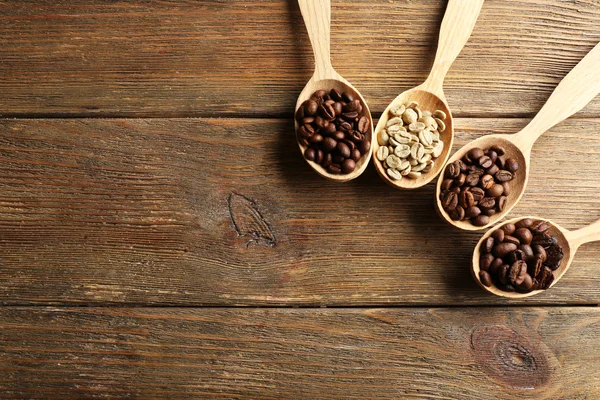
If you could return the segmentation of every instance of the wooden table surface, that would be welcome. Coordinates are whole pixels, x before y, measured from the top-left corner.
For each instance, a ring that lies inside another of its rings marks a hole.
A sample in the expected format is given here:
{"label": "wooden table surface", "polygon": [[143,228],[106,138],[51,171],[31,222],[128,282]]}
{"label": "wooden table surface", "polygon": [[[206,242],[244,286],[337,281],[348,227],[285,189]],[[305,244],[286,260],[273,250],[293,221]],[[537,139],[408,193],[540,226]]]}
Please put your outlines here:
{"label": "wooden table surface", "polygon": [[[1,0],[0,9],[0,399],[83,399],[106,398],[167,399],[599,399],[600,391],[600,243],[584,245],[562,281],[543,295],[516,301],[498,299],[478,289],[469,274],[469,259],[480,234],[457,231],[441,221],[433,210],[433,185],[411,192],[396,191],[384,184],[371,166],[361,178],[343,185],[321,180],[301,158],[294,140],[292,113],[297,96],[312,73],[312,52],[295,0],[151,0],[147,1],[53,0]],[[456,148],[483,134],[517,132],[537,112],[559,81],[600,39],[600,6],[596,0],[486,0],[472,36],[448,74],[444,90],[456,120]],[[376,118],[395,95],[422,82],[431,66],[445,0],[332,0],[332,61],[337,70],[363,93]],[[573,230],[600,219],[600,95],[577,115],[553,128],[533,147],[530,186],[510,217],[529,214],[550,218]]]}

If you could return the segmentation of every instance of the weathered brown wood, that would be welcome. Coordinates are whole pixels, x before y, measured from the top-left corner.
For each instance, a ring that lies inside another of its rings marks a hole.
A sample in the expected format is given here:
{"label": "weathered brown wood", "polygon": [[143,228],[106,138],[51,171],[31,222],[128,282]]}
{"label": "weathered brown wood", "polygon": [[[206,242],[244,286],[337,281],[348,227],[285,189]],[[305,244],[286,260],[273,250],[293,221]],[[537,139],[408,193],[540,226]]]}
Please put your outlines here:
{"label": "weathered brown wood", "polygon": [[161,309],[87,308],[66,309],[2,307],[0,311],[0,398],[20,399],[123,398],[156,399],[174,398],[233,399],[412,399],[594,399],[600,397],[600,372],[596,366],[600,355],[600,310],[596,308],[510,309],[504,308],[438,309],[328,309]]}
{"label": "weathered brown wood", "polygon": [[[188,1],[153,1],[107,2],[96,0],[76,0],[65,2],[50,0],[5,0],[0,3],[0,40],[3,45],[0,60],[0,115],[124,115],[135,116],[197,115],[205,116],[243,114],[256,116],[291,114],[297,96],[312,73],[312,54],[296,2],[284,0]],[[600,11],[595,0],[487,0],[484,5],[472,36],[450,71],[445,83],[445,92],[455,116],[482,116],[533,115],[541,106],[555,85],[599,40]],[[445,4],[444,0],[408,1],[357,0],[334,0],[332,6],[332,55],[334,67],[365,96],[375,114],[380,113],[397,94],[422,82],[430,68]],[[586,116],[599,116],[600,99],[596,99],[584,112]]]}
{"label": "weathered brown wood", "polygon": [[[395,191],[380,180],[371,166],[357,181],[339,185],[320,178],[303,161],[296,147],[292,120],[225,119],[43,120],[0,120],[0,301],[5,304],[110,303],[213,305],[263,305],[500,304],[504,301],[483,292],[470,278],[469,268],[472,251],[480,235],[457,230],[443,223],[433,209],[434,185],[412,192]],[[533,149],[530,183],[523,199],[510,216],[533,215],[550,218],[569,230],[586,225],[600,218],[600,119],[580,119],[564,122],[542,137]],[[600,303],[600,242],[583,246],[561,282],[547,292],[522,303]],[[521,119],[456,119],[456,147],[483,134],[516,132],[528,122]]]}

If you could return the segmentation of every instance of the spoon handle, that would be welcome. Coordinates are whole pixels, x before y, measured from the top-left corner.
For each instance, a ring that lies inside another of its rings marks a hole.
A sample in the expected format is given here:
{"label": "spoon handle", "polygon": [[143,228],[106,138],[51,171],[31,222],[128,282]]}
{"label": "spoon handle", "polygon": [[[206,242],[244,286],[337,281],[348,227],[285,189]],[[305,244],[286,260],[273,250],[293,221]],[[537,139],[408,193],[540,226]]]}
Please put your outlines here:
{"label": "spoon handle", "polygon": [[585,227],[574,231],[570,231],[567,235],[572,247],[576,248],[585,243],[596,241],[600,241],[600,220]]}
{"label": "spoon handle", "polygon": [[600,42],[563,78],[542,108],[530,123],[520,132],[515,135],[515,144],[520,147],[523,152],[530,149],[539,137],[552,127],[582,109],[600,92]]}
{"label": "spoon handle", "polygon": [[435,60],[429,76],[422,86],[425,89],[430,91],[443,99],[443,82],[448,71],[470,37],[482,7],[484,0],[449,0],[446,9],[444,17],[440,28],[438,44]]}
{"label": "spoon handle", "polygon": [[313,50],[315,61],[315,79],[323,79],[332,77],[333,70],[330,58],[330,31],[331,13],[330,0],[298,0],[302,16],[306,26]]}

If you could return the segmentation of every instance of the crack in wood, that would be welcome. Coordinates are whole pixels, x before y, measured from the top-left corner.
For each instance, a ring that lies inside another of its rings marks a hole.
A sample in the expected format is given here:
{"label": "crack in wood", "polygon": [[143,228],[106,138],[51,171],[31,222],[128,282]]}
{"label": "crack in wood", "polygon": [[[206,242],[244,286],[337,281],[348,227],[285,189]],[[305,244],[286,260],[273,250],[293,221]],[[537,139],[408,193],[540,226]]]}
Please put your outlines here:
{"label": "crack in wood", "polygon": [[231,193],[228,198],[228,206],[231,220],[239,237],[249,237],[246,247],[253,243],[261,243],[269,247],[275,247],[277,243],[276,238],[271,229],[269,224],[258,209],[256,202],[238,193]]}

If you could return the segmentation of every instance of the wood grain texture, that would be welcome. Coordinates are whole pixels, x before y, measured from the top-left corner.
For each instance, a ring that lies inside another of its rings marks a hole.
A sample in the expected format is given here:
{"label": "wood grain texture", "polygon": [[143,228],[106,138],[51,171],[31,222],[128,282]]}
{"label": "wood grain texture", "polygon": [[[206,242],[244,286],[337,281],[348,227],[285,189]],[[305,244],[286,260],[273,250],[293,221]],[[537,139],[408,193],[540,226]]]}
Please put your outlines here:
{"label": "wood grain texture", "polygon": [[591,400],[600,397],[600,371],[595,367],[600,356],[600,310],[595,308],[510,309],[506,308],[438,309],[293,310],[288,309],[166,309],[87,308],[65,309],[0,307],[0,398],[20,399],[125,398],[149,399],[184,398],[221,399],[471,399],[549,399]]}
{"label": "wood grain texture", "polygon": [[[500,300],[481,291],[469,275],[470,258],[480,234],[459,231],[445,224],[433,210],[433,184],[410,193],[392,190],[378,177],[372,166],[358,180],[338,185],[318,177],[297,153],[292,120],[230,119],[69,119],[33,120],[0,120],[0,302],[10,305],[73,303],[93,304],[268,305],[503,304]],[[530,183],[522,201],[510,216],[534,215],[549,218],[571,230],[588,224],[600,218],[600,135],[600,119],[579,119],[563,122],[540,139],[533,150]],[[522,302],[529,304],[563,303],[574,304],[600,303],[599,243],[582,246],[569,271],[553,290]],[[455,148],[483,134],[516,132],[526,125],[526,119],[457,119]]]}
{"label": "wood grain texture", "polygon": [[[203,0],[107,2],[96,0],[5,0],[0,3],[0,38],[3,48],[0,64],[0,115],[77,115],[144,116],[291,115],[296,97],[313,72],[313,61],[307,34],[295,0]],[[455,116],[498,116],[533,115],[542,105],[558,82],[600,39],[600,11],[595,0],[486,0],[471,38],[449,72],[445,84],[445,92]],[[365,96],[375,114],[379,114],[396,95],[424,81],[433,61],[438,33],[446,2],[442,0],[409,1],[405,0],[334,0],[332,6],[332,59],[334,67]],[[600,99],[596,99],[584,111],[584,116],[599,116]]]}

